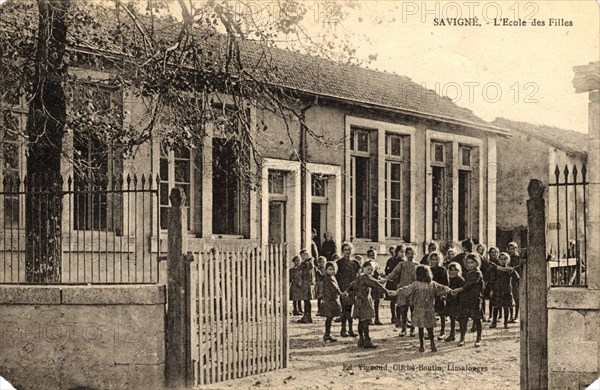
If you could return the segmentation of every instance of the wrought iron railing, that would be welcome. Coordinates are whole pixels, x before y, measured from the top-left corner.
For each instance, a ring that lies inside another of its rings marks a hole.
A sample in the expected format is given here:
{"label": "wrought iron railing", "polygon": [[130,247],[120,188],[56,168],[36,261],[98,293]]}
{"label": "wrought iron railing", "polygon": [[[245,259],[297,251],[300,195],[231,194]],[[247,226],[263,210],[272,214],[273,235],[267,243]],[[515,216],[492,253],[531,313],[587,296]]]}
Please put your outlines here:
{"label": "wrought iron railing", "polygon": [[134,175],[95,178],[78,176],[26,178],[22,180],[16,176],[0,176],[0,283],[76,284],[80,283],[113,284],[158,283],[158,253],[151,253],[151,239],[159,240],[159,179],[146,175]]}
{"label": "wrought iron railing", "polygon": [[549,217],[549,267],[552,286],[587,286],[587,219],[588,199],[587,188],[588,184],[586,166],[582,164],[580,172],[575,164],[571,169],[566,165],[562,171],[557,164],[554,173],[555,181],[549,184],[549,215],[555,213],[554,218]]}

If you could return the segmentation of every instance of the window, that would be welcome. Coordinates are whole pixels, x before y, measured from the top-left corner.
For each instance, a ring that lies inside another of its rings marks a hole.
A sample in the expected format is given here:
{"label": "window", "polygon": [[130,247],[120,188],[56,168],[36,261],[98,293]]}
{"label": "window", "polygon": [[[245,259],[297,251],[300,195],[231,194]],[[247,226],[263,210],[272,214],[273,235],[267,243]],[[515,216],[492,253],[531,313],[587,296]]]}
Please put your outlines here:
{"label": "window", "polygon": [[405,233],[406,221],[409,217],[404,209],[403,192],[403,179],[405,174],[403,166],[404,165],[403,154],[404,140],[402,136],[391,134],[386,134],[386,153],[385,176],[385,233],[386,237],[395,238],[405,238]]}
{"label": "window", "polygon": [[472,231],[473,227],[472,220],[473,205],[472,196],[472,174],[471,169],[472,148],[465,146],[460,146],[459,150],[460,168],[458,174],[458,228],[459,240],[463,240],[468,238],[472,238]]}
{"label": "window", "polygon": [[240,221],[241,201],[241,185],[239,168],[237,167],[235,141],[221,138],[213,138],[213,234],[239,235],[241,231]]}
{"label": "window", "polygon": [[161,146],[160,167],[160,221],[161,229],[167,229],[168,223],[168,210],[170,206],[170,201],[169,197],[170,193],[173,188],[180,188],[184,191],[186,198],[187,226],[188,231],[192,230],[194,215],[190,212],[191,208],[190,205],[194,205],[193,169],[192,151],[186,147],[177,147],[170,149]]}
{"label": "window", "polygon": [[2,193],[2,218],[4,227],[16,228],[24,226],[23,216],[21,213],[22,207],[18,192],[23,189],[21,183],[24,177],[24,162],[25,152],[24,141],[18,134],[25,130],[26,120],[26,110],[22,107],[17,107],[13,110],[9,111],[4,111],[0,117],[0,184]]}
{"label": "window", "polygon": [[281,171],[270,171],[268,179],[269,186],[268,190],[270,195],[285,195],[285,173]]}
{"label": "window", "polygon": [[458,194],[458,226],[459,240],[463,240],[468,238],[472,238],[472,233],[471,210],[472,205],[471,194],[471,171],[459,169]]}
{"label": "window", "polygon": [[356,129],[352,128],[351,131],[350,146],[351,144],[350,150],[357,152],[369,153],[370,149],[370,137],[369,130],[363,129]]}
{"label": "window", "polygon": [[327,182],[327,178],[323,176],[313,175],[311,177],[311,194],[313,198],[323,198],[327,196],[326,188]]}
{"label": "window", "polygon": [[370,194],[371,186],[371,164],[372,157],[369,151],[377,148],[371,148],[371,144],[372,140],[370,131],[362,129],[353,129],[351,131],[351,139],[354,139],[354,144],[357,148],[352,153],[350,164],[351,210],[350,214],[351,228],[351,236],[358,238],[370,238],[371,234],[371,198]]}
{"label": "window", "polygon": [[432,211],[432,239],[447,241],[451,240],[452,228],[452,203],[451,199],[452,193],[452,179],[448,176],[452,173],[450,164],[451,160],[449,151],[452,147],[452,143],[447,143],[436,141],[431,142],[431,159],[432,191],[430,200]]}
{"label": "window", "polygon": [[446,157],[445,159],[446,153],[446,149],[444,144],[439,142],[433,142],[431,147],[432,149],[431,156],[432,154],[432,161],[436,163],[445,163],[446,161]]}
{"label": "window", "polygon": [[116,147],[114,138],[121,127],[121,118],[120,91],[104,86],[88,84],[75,84],[73,88],[73,109],[82,120],[71,123],[73,127],[73,138],[74,184],[75,192],[73,201],[74,213],[74,230],[103,230],[108,228],[109,203],[117,199],[108,195],[109,186],[113,178],[121,173],[121,158]]}
{"label": "window", "polygon": [[268,179],[269,201],[269,244],[279,244],[285,242],[286,232],[286,204],[287,200],[286,189],[286,172],[284,171],[270,170]]}
{"label": "window", "polygon": [[459,149],[459,155],[461,163],[461,166],[466,167],[471,167],[471,148],[463,146],[462,145]]}

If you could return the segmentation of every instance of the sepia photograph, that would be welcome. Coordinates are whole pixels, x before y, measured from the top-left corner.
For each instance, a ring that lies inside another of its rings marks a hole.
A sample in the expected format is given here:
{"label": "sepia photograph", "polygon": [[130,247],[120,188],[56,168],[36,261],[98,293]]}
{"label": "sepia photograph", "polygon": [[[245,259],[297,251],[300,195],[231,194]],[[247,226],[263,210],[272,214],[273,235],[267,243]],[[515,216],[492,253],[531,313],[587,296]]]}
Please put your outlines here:
{"label": "sepia photograph", "polygon": [[0,0],[0,390],[207,389],[321,390],[354,389],[600,390],[600,0]]}

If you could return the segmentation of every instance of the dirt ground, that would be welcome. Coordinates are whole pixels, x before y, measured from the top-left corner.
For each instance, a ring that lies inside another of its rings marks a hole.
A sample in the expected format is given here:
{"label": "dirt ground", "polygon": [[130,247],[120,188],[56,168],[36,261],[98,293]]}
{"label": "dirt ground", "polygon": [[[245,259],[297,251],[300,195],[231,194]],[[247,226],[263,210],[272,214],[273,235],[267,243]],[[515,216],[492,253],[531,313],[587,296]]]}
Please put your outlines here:
{"label": "dirt ground", "polygon": [[208,389],[430,389],[519,389],[519,349],[518,324],[511,324],[511,329],[489,329],[489,323],[484,323],[482,347],[474,348],[475,333],[468,333],[465,347],[458,347],[456,342],[437,342],[438,352],[432,354],[427,347],[425,353],[418,352],[418,337],[398,337],[398,331],[390,322],[389,308],[383,307],[382,326],[371,326],[371,337],[378,348],[373,350],[358,349],[356,339],[339,337],[340,323],[334,323],[332,331],[339,342],[323,343],[324,319],[317,317],[312,324],[298,324],[294,321],[300,317],[290,317],[290,344],[288,368],[202,387]]}

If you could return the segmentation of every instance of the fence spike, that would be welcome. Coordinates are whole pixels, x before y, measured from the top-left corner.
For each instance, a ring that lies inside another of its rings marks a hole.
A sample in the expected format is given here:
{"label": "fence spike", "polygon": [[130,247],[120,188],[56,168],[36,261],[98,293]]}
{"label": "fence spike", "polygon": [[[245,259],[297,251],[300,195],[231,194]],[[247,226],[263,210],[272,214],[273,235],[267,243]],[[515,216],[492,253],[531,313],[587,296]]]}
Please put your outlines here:
{"label": "fence spike", "polygon": [[554,173],[556,178],[556,183],[558,183],[559,182],[560,170],[558,165],[556,165]]}
{"label": "fence spike", "polygon": [[565,165],[564,171],[563,171],[565,179],[565,183],[568,183],[568,178],[569,172],[568,165]]}
{"label": "fence spike", "polygon": [[583,164],[582,167],[581,171],[583,180],[584,184],[586,180],[587,169],[585,164]]}
{"label": "fence spike", "polygon": [[141,182],[141,189],[144,189],[145,188],[146,178],[144,174],[143,173],[140,180]]}
{"label": "fence spike", "polygon": [[131,181],[131,176],[128,172],[126,179],[128,189],[130,189]]}
{"label": "fence spike", "polygon": [[576,184],[578,173],[578,171],[576,166],[574,163],[572,171],[573,177],[573,183]]}

